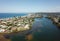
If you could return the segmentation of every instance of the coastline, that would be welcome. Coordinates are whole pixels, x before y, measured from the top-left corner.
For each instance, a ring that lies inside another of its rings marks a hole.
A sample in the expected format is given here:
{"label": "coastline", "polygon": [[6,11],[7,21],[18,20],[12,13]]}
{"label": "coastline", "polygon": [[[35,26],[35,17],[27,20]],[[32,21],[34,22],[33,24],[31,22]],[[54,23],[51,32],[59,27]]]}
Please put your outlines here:
{"label": "coastline", "polygon": [[[19,32],[19,31],[29,30],[31,28],[31,26],[34,19],[33,18],[28,18],[28,16],[26,15],[25,16],[20,16],[20,17],[19,16],[16,16],[16,17],[11,17],[11,18],[4,18],[4,19],[0,19],[0,21],[1,23],[0,23],[0,26],[1,28],[0,28],[0,33],[1,33],[1,31],[4,31],[2,33],[6,33],[6,32],[5,32],[6,30],[5,30],[5,27],[7,29],[7,27],[8,27],[8,29],[15,29],[15,30],[13,30],[13,32],[9,32],[9,30],[8,31],[7,33]],[[27,21],[24,23],[24,21]],[[15,25],[15,26],[12,26],[12,25]],[[19,26],[22,26],[22,27],[19,27]],[[16,25],[15,23],[17,23]],[[9,26],[7,26],[9,24]],[[11,23],[12,25],[10,25]],[[22,23],[19,22],[22,22]],[[15,31],[18,30],[18,31]],[[13,24],[12,23],[13,22]],[[20,25],[18,26],[18,25]],[[24,27],[24,26],[26,26]],[[31,22],[30,21],[31,21]],[[18,22],[18,23],[17,22]],[[23,23],[23,24],[22,23]],[[23,26],[22,26],[23,25]],[[12,28],[11,28],[12,27]],[[15,28],[14,28],[15,27]]]}
{"label": "coastline", "polygon": [[[2,38],[2,39],[0,39],[1,41],[11,41],[10,36],[9,35],[17,34],[17,33],[22,33],[26,31],[26,33],[25,34],[27,34],[29,30],[30,30],[31,28],[30,28],[31,26],[30,27],[27,27],[28,29],[22,30],[23,31],[9,32],[9,33],[3,32],[2,33],[0,32],[0,38]],[[8,21],[10,19],[13,20],[13,18],[15,18],[16,17],[2,18],[2,19],[0,19],[0,20],[3,20],[3,21],[5,20]],[[24,19],[25,17],[27,17],[27,15],[24,16],[20,16],[22,18]],[[5,38],[8,37],[9,39]],[[29,23],[30,25],[33,25]],[[18,18],[19,16],[17,16]],[[1,25],[1,24],[0,24]],[[0,29],[1,29],[1,28]],[[23,28],[24,29],[24,28]],[[5,36],[4,36],[5,35]],[[2,36],[2,37],[1,36]],[[3,39],[4,39],[4,40]]]}
{"label": "coastline", "polygon": [[[20,17],[20,16],[12,16],[14,17],[9,17],[5,18],[4,16],[4,18],[0,18],[0,20],[4,20],[11,19],[15,17]],[[25,15],[25,17],[29,15],[28,14],[21,16],[21,17],[24,17]]]}

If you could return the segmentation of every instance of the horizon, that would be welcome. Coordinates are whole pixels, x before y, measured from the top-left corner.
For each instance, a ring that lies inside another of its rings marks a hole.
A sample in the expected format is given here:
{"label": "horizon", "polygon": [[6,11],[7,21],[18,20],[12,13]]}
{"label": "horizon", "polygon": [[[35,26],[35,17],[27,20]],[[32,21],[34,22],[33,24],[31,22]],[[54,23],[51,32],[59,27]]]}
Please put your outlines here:
{"label": "horizon", "polygon": [[34,12],[32,13],[39,12],[60,12],[60,0],[0,0],[0,13],[29,13]]}

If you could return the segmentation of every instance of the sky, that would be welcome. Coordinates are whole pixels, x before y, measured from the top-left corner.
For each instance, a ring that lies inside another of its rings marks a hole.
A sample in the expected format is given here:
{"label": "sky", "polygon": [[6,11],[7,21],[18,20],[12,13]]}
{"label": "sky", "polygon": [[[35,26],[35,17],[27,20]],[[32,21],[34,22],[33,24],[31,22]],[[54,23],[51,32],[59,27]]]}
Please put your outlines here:
{"label": "sky", "polygon": [[60,12],[60,0],[0,0],[0,13],[16,13],[29,12]]}

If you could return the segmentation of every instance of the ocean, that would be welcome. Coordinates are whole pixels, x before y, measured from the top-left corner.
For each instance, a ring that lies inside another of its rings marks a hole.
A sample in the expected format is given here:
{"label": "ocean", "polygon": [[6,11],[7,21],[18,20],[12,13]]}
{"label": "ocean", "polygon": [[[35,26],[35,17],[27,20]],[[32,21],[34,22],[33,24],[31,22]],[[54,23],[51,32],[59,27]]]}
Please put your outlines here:
{"label": "ocean", "polygon": [[25,13],[0,13],[0,18],[7,18],[17,16],[23,16],[28,14]]}

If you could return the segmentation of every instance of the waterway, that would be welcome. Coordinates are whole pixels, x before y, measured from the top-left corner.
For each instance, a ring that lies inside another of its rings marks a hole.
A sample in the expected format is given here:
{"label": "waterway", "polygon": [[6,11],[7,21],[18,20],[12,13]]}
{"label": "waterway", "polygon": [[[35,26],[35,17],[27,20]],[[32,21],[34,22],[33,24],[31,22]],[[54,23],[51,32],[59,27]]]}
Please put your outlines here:
{"label": "waterway", "polygon": [[32,29],[28,31],[28,35],[25,31],[22,35],[20,34],[16,34],[11,37],[11,41],[60,41],[60,29],[54,24],[53,23],[51,20],[44,17],[42,18],[36,18],[35,17],[34,22],[32,26]]}

